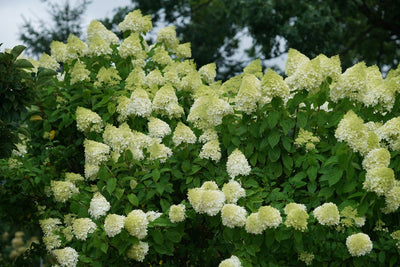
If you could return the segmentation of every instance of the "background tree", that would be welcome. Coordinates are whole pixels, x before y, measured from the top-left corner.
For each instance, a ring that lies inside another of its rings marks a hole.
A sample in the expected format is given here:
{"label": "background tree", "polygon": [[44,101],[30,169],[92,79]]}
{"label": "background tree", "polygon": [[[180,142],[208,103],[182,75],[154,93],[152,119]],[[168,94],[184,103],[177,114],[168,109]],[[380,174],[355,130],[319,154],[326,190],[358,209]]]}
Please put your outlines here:
{"label": "background tree", "polygon": [[44,52],[48,54],[50,53],[50,45],[52,41],[57,41],[66,42],[69,35],[73,34],[79,37],[82,37],[82,19],[87,7],[91,2],[91,0],[78,0],[75,5],[72,5],[69,0],[62,3],[56,2],[54,3],[49,0],[41,0],[49,6],[48,12],[51,18],[50,22],[41,18],[35,22],[24,18],[24,23],[18,38],[27,46],[26,52],[32,56],[40,56],[40,54]]}
{"label": "background tree", "polygon": [[34,91],[33,80],[30,73],[25,70],[28,69],[33,68],[32,64],[26,59],[16,59],[25,48],[24,46],[16,46],[9,52],[1,52],[0,55],[0,133],[0,159],[9,157],[19,139],[18,137],[18,133],[21,129],[20,127],[21,119],[26,111],[26,107],[33,102]]}
{"label": "background tree", "polygon": [[[340,54],[344,69],[358,61],[363,60],[369,65],[377,64],[380,68],[395,67],[399,62],[400,50],[398,45],[400,36],[400,23],[398,19],[400,12],[398,8],[400,0],[378,1],[379,0],[366,1],[355,0],[349,1],[301,1],[287,0],[279,1],[251,0],[245,1],[233,0],[205,0],[201,1],[161,0],[152,1],[142,0],[131,0],[135,8],[140,8],[144,14],[153,14],[153,21],[174,25],[183,42],[191,41],[194,61],[200,66],[215,61],[226,77],[230,76],[243,66],[236,60],[229,58],[237,51],[240,33],[246,29],[254,41],[246,53],[251,58],[271,59],[287,52],[288,48],[295,48],[311,58],[321,53],[329,56]],[[118,10],[113,19],[106,19],[102,21],[111,29],[117,22],[132,9],[124,7]]]}

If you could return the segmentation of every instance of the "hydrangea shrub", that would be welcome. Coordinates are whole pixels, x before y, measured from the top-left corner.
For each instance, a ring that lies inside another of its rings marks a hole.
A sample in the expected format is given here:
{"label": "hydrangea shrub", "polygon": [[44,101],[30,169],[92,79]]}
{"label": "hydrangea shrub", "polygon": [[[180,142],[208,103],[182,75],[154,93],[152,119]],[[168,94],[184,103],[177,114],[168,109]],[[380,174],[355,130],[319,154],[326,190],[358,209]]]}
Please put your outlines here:
{"label": "hydrangea shrub", "polygon": [[[376,67],[359,63],[342,73],[339,56],[329,58],[323,55],[310,59],[296,50],[290,49],[284,78],[269,68],[264,73],[259,60],[255,60],[238,75],[224,82],[215,80],[217,70],[214,63],[198,68],[191,58],[190,43],[180,44],[173,26],[160,29],[154,44],[149,44],[144,37],[152,28],[150,17],[135,9],[118,25],[125,38],[121,42],[99,22],[93,20],[88,29],[86,43],[71,35],[66,45],[57,41],[52,44],[51,56],[42,55],[38,67],[56,70],[62,64],[61,75],[43,92],[45,100],[53,103],[32,110],[32,116],[43,116],[30,122],[37,135],[47,140],[47,150],[54,150],[66,138],[64,129],[73,129],[74,138],[66,149],[79,165],[62,164],[69,158],[44,158],[42,164],[53,167],[41,181],[47,196],[38,204],[46,206],[39,213],[44,242],[49,254],[54,255],[60,266],[122,266],[126,265],[211,266],[272,266],[341,264],[363,266],[372,264],[391,265],[400,260],[398,249],[398,208],[400,204],[400,183],[396,178],[399,174],[400,110],[398,93],[400,89],[400,70],[391,70],[384,79]],[[53,131],[52,137],[44,134]]]}

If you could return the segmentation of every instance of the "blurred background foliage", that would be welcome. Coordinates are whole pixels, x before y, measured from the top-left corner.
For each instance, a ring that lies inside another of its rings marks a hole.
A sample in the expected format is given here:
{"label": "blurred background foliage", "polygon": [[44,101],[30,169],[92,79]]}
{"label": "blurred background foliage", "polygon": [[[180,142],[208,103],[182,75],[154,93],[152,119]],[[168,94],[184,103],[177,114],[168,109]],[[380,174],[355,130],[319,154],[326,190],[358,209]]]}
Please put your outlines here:
{"label": "blurred background foliage", "polygon": [[[340,54],[344,69],[360,61],[364,61],[369,65],[377,64],[385,73],[388,68],[397,66],[400,53],[400,21],[399,0],[380,1],[376,0],[301,1],[287,0],[278,1],[272,0],[164,0],[131,0],[133,5],[117,8],[112,18],[98,18],[106,27],[117,32],[117,26],[125,15],[135,9],[141,9],[144,14],[151,14],[153,23],[160,26],[174,25],[182,42],[191,42],[193,57],[199,67],[214,61],[219,69],[219,79],[226,79],[233,76],[250,63],[251,59],[260,58],[264,60],[273,59],[287,52],[289,48],[297,49],[309,57],[314,57],[321,53],[330,56]],[[31,25],[31,21],[26,21],[20,33],[20,40],[29,47],[29,52],[37,56],[43,51],[48,52],[51,40],[66,41],[69,32],[82,37],[81,19],[91,1],[83,0],[73,5],[68,2],[51,4],[49,11],[55,23],[50,28],[48,22],[40,21],[38,28]],[[246,51],[240,51],[240,40],[248,34],[250,43]],[[264,63],[265,67],[279,68],[269,61]],[[235,55],[239,54],[244,55],[245,60]]]}

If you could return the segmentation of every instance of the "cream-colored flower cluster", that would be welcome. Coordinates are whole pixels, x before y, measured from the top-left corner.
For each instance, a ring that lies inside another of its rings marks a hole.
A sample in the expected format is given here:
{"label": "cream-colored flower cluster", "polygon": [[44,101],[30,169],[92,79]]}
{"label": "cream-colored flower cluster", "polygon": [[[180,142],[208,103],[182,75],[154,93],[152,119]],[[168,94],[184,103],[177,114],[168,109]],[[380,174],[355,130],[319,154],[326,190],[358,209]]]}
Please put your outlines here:
{"label": "cream-colored flower cluster", "polygon": [[350,254],[354,257],[357,257],[365,255],[371,252],[373,246],[372,242],[367,234],[362,233],[358,233],[347,237],[346,241],[346,245]]}
{"label": "cream-colored flower cluster", "polygon": [[340,225],[336,228],[340,231],[341,231],[343,227],[353,227],[351,226],[361,227],[365,224],[366,218],[363,216],[358,216],[358,214],[357,209],[354,208],[350,206],[346,206],[340,211],[340,215],[341,219],[340,220]]}
{"label": "cream-colored flower cluster", "polygon": [[245,228],[246,232],[253,234],[260,234],[268,228],[277,228],[282,222],[282,218],[279,210],[273,207],[269,206],[263,206],[259,208],[258,212],[252,213],[247,217],[246,222]]}
{"label": "cream-colored flower cluster", "polygon": [[363,156],[373,149],[379,148],[379,140],[377,135],[373,132],[368,130],[368,128],[364,125],[364,121],[359,117],[351,110],[345,114],[343,118],[339,123],[337,128],[335,132],[335,136],[338,140],[342,142],[346,142],[355,152],[360,152]]}
{"label": "cream-colored flower cluster", "polygon": [[390,149],[394,151],[396,150],[400,150],[400,117],[396,117],[388,121],[383,125],[376,130],[377,134],[378,135],[380,139],[382,139],[386,140],[389,144]]}
{"label": "cream-colored flower cluster", "polygon": [[191,107],[187,120],[192,123],[196,128],[203,129],[208,129],[221,124],[223,117],[229,114],[233,114],[233,109],[229,103],[215,96],[203,96],[198,98],[197,98]]}
{"label": "cream-colored flower cluster", "polygon": [[75,184],[79,182],[84,181],[84,177],[82,175],[75,173],[70,172],[66,172],[65,175],[65,180]]}
{"label": "cream-colored flower cluster", "polygon": [[329,202],[330,203],[325,203],[322,205],[314,209],[313,214],[320,224],[329,226],[338,225],[340,221],[340,216],[339,211],[336,205],[336,204]]}
{"label": "cream-colored flower cluster", "polygon": [[336,83],[332,83],[330,90],[330,96],[332,100],[336,102],[340,99],[345,98],[362,103],[366,106],[371,106],[376,107],[379,103],[383,109],[378,111],[382,112],[390,111],[393,107],[395,100],[395,95],[399,92],[400,78],[396,71],[391,72],[392,75],[387,75],[386,79],[383,79],[378,67],[374,66],[367,67],[364,62],[361,62],[347,69],[338,79]]}
{"label": "cream-colored flower cluster", "polygon": [[125,216],[121,215],[113,214],[108,214],[104,222],[104,227],[106,232],[109,237],[112,237],[120,233],[124,225]]}
{"label": "cream-colored flower cluster", "polygon": [[362,163],[363,169],[367,170],[384,167],[382,168],[384,168],[388,167],[390,163],[390,153],[387,149],[383,148],[378,148],[371,150],[364,158]]}
{"label": "cream-colored flower cluster", "polygon": [[79,254],[78,253],[74,248],[68,247],[66,247],[62,249],[57,249],[53,251],[53,253],[55,256],[59,264],[64,267],[74,267],[77,265],[78,261]]}
{"label": "cream-colored flower cluster", "polygon": [[304,232],[307,228],[309,215],[307,213],[305,205],[301,204],[294,203],[290,203],[285,206],[284,210],[286,215],[287,215],[285,222],[286,227],[291,227],[295,229],[295,230],[299,230]]}
{"label": "cream-colored flower cluster", "polygon": [[188,199],[190,203],[196,212],[200,214],[206,213],[210,216],[215,216],[222,208],[224,204],[225,200],[225,196],[223,192],[218,189],[218,185],[212,181],[208,181],[203,184],[200,188],[189,189],[187,195],[188,195]]}
{"label": "cream-colored flower cluster", "polygon": [[147,242],[145,242],[139,241],[138,243],[131,246],[132,247],[128,249],[127,254],[128,258],[130,258],[140,262],[144,262],[143,261],[148,252],[149,248],[149,246]]}
{"label": "cream-colored flower cluster", "polygon": [[79,193],[79,188],[76,187],[72,182],[68,181],[58,181],[52,180],[50,185],[53,195],[56,200],[56,201],[64,203],[71,197],[75,194]]}
{"label": "cream-colored flower cluster", "polygon": [[336,56],[329,58],[323,55],[320,55],[311,60],[307,57],[294,49],[290,49],[288,53],[288,58],[286,62],[285,72],[288,77],[285,80],[291,91],[300,90],[304,89],[313,93],[319,92],[319,87],[323,81],[329,77],[335,81],[341,73],[340,58]]}
{"label": "cream-colored flower cluster", "polygon": [[236,181],[232,179],[229,182],[223,185],[222,190],[225,196],[227,203],[236,204],[238,200],[246,195],[244,188]]}
{"label": "cream-colored flower cluster", "polygon": [[239,227],[243,227],[246,223],[246,212],[245,208],[242,207],[235,204],[225,204],[222,208],[221,210],[222,224],[230,228]]}
{"label": "cream-colored flower cluster", "polygon": [[90,72],[86,67],[85,63],[79,61],[79,60],[77,61],[76,61],[72,68],[71,73],[70,71],[71,79],[70,81],[71,85],[72,85],[79,82],[87,81],[91,80],[89,76]]}
{"label": "cream-colored flower cluster", "polygon": [[235,178],[236,176],[241,175],[246,176],[250,174],[251,168],[245,156],[239,149],[235,149],[229,156],[226,165],[227,170],[228,174],[231,178]]}
{"label": "cream-colored flower cluster", "polygon": [[86,133],[91,132],[95,132],[100,133],[102,130],[103,125],[102,118],[96,113],[86,108],[80,107],[79,106],[76,110],[76,115],[77,129],[82,132]]}
{"label": "cream-colored flower cluster", "polygon": [[148,122],[148,126],[149,136],[155,138],[162,138],[166,136],[167,135],[171,134],[171,129],[167,123],[159,119],[154,117],[150,117]]}
{"label": "cream-colored flower cluster", "polygon": [[159,113],[159,114],[168,116],[170,118],[178,118],[182,116],[184,112],[182,107],[179,105],[177,96],[176,95],[175,90],[172,86],[171,84],[167,84],[163,86],[156,92],[152,102],[154,110]]}
{"label": "cream-colored flower cluster", "polygon": [[146,237],[147,235],[147,228],[149,221],[148,221],[146,213],[145,213],[141,210],[137,209],[130,212],[126,217],[124,221],[124,226],[127,231],[133,236],[137,237],[138,239],[142,239]]}
{"label": "cream-colored flower cluster", "polygon": [[60,227],[61,222],[62,221],[57,218],[48,218],[39,221],[40,226],[44,234],[43,241],[48,251],[52,251],[52,250],[61,246],[61,239],[58,233],[61,229],[61,225]]}
{"label": "cream-colored flower cluster", "polygon": [[174,131],[172,140],[176,147],[177,146],[181,144],[181,143],[192,144],[196,143],[197,139],[196,135],[193,132],[190,128],[181,122],[178,122],[178,123]]}
{"label": "cream-colored flower cluster", "polygon": [[99,166],[102,162],[107,161],[110,150],[109,146],[105,144],[91,140],[86,139],[84,140],[85,156],[85,177],[87,178],[94,179],[96,176],[99,170]]}
{"label": "cream-colored flower cluster", "polygon": [[319,137],[313,135],[313,133],[303,129],[304,128],[300,128],[297,138],[295,140],[294,144],[300,146],[306,145],[305,146],[306,151],[309,151],[315,149],[315,143],[317,143],[320,141]]}
{"label": "cream-colored flower cluster", "polygon": [[109,202],[107,200],[100,192],[96,192],[90,202],[90,206],[88,211],[91,217],[95,218],[93,219],[98,219],[102,216],[106,215],[106,213],[110,210],[111,206]]}
{"label": "cream-colored flower cluster", "polygon": [[233,255],[231,257],[222,261],[218,266],[219,267],[242,267],[241,261],[240,260],[237,256]]}
{"label": "cream-colored flower cluster", "polygon": [[88,235],[88,234],[95,233],[93,232],[97,229],[97,225],[89,218],[76,218],[78,219],[74,219],[72,222],[73,233],[77,239],[82,240],[86,240]]}
{"label": "cream-colored flower cluster", "polygon": [[239,90],[234,100],[235,104],[235,109],[241,111],[245,112],[246,114],[250,114],[256,111],[258,102],[261,98],[261,82],[255,75],[251,74],[245,74],[242,79],[241,86],[240,84]]}
{"label": "cream-colored flower cluster", "polygon": [[171,205],[170,207],[169,214],[169,218],[172,223],[175,223],[184,221],[186,216],[185,213],[186,209],[185,205],[181,204],[177,205]]}
{"label": "cream-colored flower cluster", "polygon": [[307,266],[311,265],[312,262],[314,258],[315,257],[313,253],[304,251],[303,251],[299,254],[298,259],[299,261],[303,261]]}

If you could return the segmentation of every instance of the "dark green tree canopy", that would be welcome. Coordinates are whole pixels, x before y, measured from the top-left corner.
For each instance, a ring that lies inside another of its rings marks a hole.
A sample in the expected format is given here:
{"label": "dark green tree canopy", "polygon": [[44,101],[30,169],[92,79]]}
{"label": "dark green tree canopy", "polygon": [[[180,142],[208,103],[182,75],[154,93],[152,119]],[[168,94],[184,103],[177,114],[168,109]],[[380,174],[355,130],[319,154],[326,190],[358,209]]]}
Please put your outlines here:
{"label": "dark green tree canopy", "polygon": [[[290,48],[295,48],[311,58],[321,53],[329,56],[340,54],[344,69],[361,60],[370,65],[376,64],[380,67],[393,67],[397,65],[400,54],[399,44],[400,40],[399,0],[380,1],[376,0],[365,1],[357,0],[298,1],[290,0],[275,1],[271,0],[204,0],[200,1],[156,0],[152,1],[142,0],[131,0],[135,8],[140,8],[144,14],[153,14],[153,22],[159,22],[176,25],[176,29],[183,42],[191,42],[194,60],[200,66],[214,61],[223,69],[228,76],[243,66],[233,60],[228,60],[238,47],[238,33],[246,29],[254,40],[252,46],[247,52],[250,58],[270,59],[279,56]],[[104,20],[105,24],[110,28],[116,25],[126,13],[133,9],[125,7],[118,10],[113,18]],[[285,40],[284,49],[281,49],[283,40]]]}

